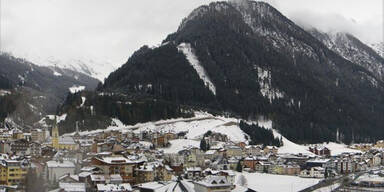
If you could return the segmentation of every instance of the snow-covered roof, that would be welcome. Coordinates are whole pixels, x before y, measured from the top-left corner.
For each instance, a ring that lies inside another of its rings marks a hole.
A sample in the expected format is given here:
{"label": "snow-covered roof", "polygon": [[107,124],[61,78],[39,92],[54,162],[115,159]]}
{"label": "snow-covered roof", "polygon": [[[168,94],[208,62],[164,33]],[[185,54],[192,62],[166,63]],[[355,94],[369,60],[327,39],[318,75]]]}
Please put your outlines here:
{"label": "snow-covered roof", "polygon": [[209,150],[204,153],[207,155],[212,155],[216,153],[218,151],[214,150]]}
{"label": "snow-covered roof", "polygon": [[80,177],[89,177],[87,176],[91,175],[93,174],[91,172],[82,172],[77,175]]}
{"label": "snow-covered roof", "polygon": [[59,186],[59,187],[65,191],[76,192],[86,192],[86,187],[85,183],[61,183],[60,181]]}
{"label": "snow-covered roof", "polygon": [[62,176],[59,178],[59,181],[67,177],[69,177],[74,180],[77,181],[79,181],[79,176],[77,175],[71,175],[67,174]]}
{"label": "snow-covered roof", "polygon": [[311,159],[306,162],[308,163],[327,163],[331,161],[330,159]]}
{"label": "snow-covered roof", "polygon": [[81,168],[81,171],[88,172],[92,171],[96,169],[96,167],[90,166],[89,167],[85,167]]}
{"label": "snow-covered roof", "polygon": [[122,179],[121,175],[117,174],[113,174],[111,175],[110,176],[110,180],[113,181],[123,181],[123,177]]}
{"label": "snow-covered roof", "polygon": [[151,190],[157,192],[195,192],[195,190],[193,188],[193,184],[188,181],[184,180],[180,180],[180,181],[159,182],[151,182],[140,184],[138,187],[141,189],[146,189]]}
{"label": "snow-covered roof", "polygon": [[197,184],[202,185],[209,188],[210,187],[229,187],[233,184],[230,184],[227,180],[225,176],[215,176],[209,175],[211,176],[208,176],[201,181],[194,182]]}
{"label": "snow-covered roof", "polygon": [[105,176],[103,175],[91,175],[90,178],[91,176],[91,181],[105,181]]}
{"label": "snow-covered roof", "polygon": [[110,164],[121,164],[134,163],[134,162],[122,156],[110,156],[108,157],[97,157],[97,159],[105,163]]}
{"label": "snow-covered roof", "polygon": [[98,191],[113,192],[119,192],[134,191],[129,183],[124,183],[122,184],[97,184],[97,189]]}
{"label": "snow-covered roof", "polygon": [[47,167],[52,168],[75,168],[75,166],[73,162],[64,160],[65,161],[59,162],[61,161],[48,161],[47,163]]}
{"label": "snow-covered roof", "polygon": [[185,169],[187,170],[185,171],[190,172],[195,172],[202,171],[201,167],[189,167]]}
{"label": "snow-covered roof", "polygon": [[73,138],[68,136],[62,136],[60,137],[59,138],[59,144],[73,145],[76,144]]}

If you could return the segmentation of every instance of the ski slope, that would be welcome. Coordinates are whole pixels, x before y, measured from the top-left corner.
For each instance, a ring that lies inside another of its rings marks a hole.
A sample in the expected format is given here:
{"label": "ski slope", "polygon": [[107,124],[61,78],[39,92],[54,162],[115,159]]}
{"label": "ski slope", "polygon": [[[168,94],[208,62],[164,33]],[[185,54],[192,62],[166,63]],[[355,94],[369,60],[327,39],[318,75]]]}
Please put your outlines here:
{"label": "ski slope", "polygon": [[[141,123],[134,125],[124,125],[119,119],[112,119],[112,124],[105,129],[102,129],[90,131],[86,131],[79,133],[82,135],[97,134],[102,132],[115,131],[120,131],[124,132],[131,131],[137,134],[143,131],[165,132],[172,132],[177,133],[182,132],[186,132],[186,138],[181,140],[170,140],[171,146],[163,149],[165,153],[174,153],[180,150],[190,147],[199,147],[199,144],[202,137],[207,131],[210,131],[223,134],[228,136],[229,140],[235,143],[242,142],[248,143],[245,136],[248,135],[240,129],[238,124],[240,120],[235,118],[231,118],[219,116],[214,116],[208,113],[196,112],[195,117],[189,118],[180,118],[164,120],[153,122]],[[301,145],[295,143],[282,136],[278,131],[273,129],[273,122],[270,120],[259,120],[257,121],[248,121],[248,123],[253,123],[258,125],[267,129],[272,129],[274,136],[279,138],[281,137],[283,141],[283,146],[278,149],[278,154],[303,154],[311,156],[316,156],[308,150],[309,146]],[[332,155],[337,155],[346,152],[361,152],[357,150],[349,149],[346,145],[333,143],[323,144],[330,149]],[[220,143],[221,147],[224,143]]]}

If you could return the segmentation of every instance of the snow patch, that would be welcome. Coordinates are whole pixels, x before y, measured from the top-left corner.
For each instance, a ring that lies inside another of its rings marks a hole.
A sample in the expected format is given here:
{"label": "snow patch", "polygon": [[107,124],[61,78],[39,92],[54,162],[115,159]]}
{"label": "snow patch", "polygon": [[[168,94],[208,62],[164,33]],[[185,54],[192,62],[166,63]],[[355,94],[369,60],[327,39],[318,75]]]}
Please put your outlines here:
{"label": "snow patch", "polygon": [[85,86],[79,86],[75,85],[71,87],[70,86],[69,90],[72,94],[82,91],[85,89]]}
{"label": "snow patch", "polygon": [[203,67],[200,63],[197,57],[193,52],[193,49],[189,43],[182,43],[177,47],[179,51],[183,52],[183,54],[184,54],[191,65],[196,71],[201,79],[204,81],[205,86],[207,86],[215,96],[216,94],[216,88],[212,82],[211,81],[207,73]]}
{"label": "snow patch", "polygon": [[56,76],[62,76],[62,74],[55,71],[54,71],[53,75]]}
{"label": "snow patch", "polygon": [[38,123],[43,127],[49,127],[46,121],[48,119],[53,121],[53,119],[54,121],[56,116],[57,123],[60,123],[61,121],[65,121],[67,116],[67,114],[63,114],[59,116],[53,115],[47,115],[47,116],[42,118]]}
{"label": "snow patch", "polygon": [[265,70],[259,67],[257,67],[258,77],[260,87],[260,91],[263,96],[269,100],[271,104],[274,99],[279,99],[284,97],[284,93],[281,91],[280,91],[277,89],[272,88],[272,79],[271,72],[267,70]]}
{"label": "snow patch", "polygon": [[79,106],[82,107],[83,107],[85,103],[86,99],[86,97],[81,97],[82,101],[81,105]]}

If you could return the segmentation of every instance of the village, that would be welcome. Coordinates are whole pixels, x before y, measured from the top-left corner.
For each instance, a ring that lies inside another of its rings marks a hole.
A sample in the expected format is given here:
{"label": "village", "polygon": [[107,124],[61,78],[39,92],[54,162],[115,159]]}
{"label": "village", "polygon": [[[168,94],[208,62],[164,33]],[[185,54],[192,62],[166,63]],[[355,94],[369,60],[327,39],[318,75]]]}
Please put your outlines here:
{"label": "village", "polygon": [[[352,150],[361,152],[344,152],[333,156],[332,150],[322,145],[311,145],[307,146],[308,153],[280,153],[277,146],[250,145],[245,142],[233,142],[227,135],[213,131],[202,133],[195,145],[189,145],[185,131],[160,131],[152,129],[124,129],[82,134],[78,129],[75,133],[61,135],[56,122],[50,130],[46,128],[34,129],[27,133],[16,128],[10,129],[2,129],[0,135],[1,140],[0,147],[0,189],[4,191],[23,191],[27,188],[39,183],[39,178],[45,187],[41,186],[42,191],[73,192],[104,192],[109,191],[118,192],[135,191],[139,192],[160,191],[257,191],[248,185],[252,181],[243,176],[242,173],[259,173],[275,175],[287,175],[305,179],[314,178],[320,181],[333,180],[333,184],[337,184],[338,179],[346,175],[356,173],[367,173],[384,165],[384,141],[379,141],[373,144],[356,144],[349,146]],[[355,180],[351,185],[365,187],[384,187],[384,176],[380,171]]]}

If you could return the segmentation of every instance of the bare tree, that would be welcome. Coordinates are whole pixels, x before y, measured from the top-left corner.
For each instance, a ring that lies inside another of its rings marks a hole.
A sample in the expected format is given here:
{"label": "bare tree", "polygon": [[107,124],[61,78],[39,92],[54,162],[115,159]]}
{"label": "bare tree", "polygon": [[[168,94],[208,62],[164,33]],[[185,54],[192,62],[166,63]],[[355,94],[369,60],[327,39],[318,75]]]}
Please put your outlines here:
{"label": "bare tree", "polygon": [[237,184],[243,187],[247,187],[248,186],[248,182],[246,178],[242,173],[238,178]]}

